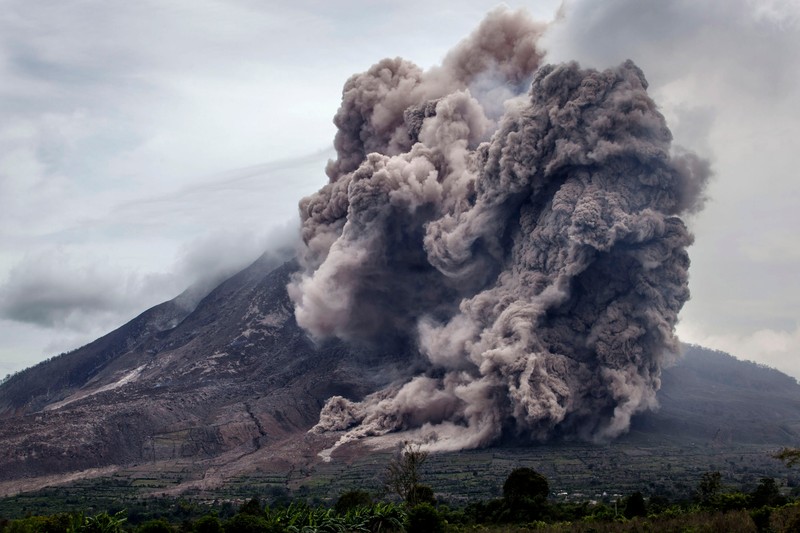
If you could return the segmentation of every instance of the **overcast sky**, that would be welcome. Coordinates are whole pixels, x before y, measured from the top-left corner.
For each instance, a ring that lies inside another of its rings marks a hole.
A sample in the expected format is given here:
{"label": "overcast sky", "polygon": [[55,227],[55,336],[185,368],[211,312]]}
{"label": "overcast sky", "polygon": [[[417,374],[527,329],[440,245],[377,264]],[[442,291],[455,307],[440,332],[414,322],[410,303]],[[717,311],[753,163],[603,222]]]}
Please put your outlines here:
{"label": "overcast sky", "polygon": [[[262,2],[246,0],[78,1],[0,0],[0,377],[95,339],[155,304],[174,297],[191,283],[227,275],[254,259],[265,248],[290,241],[296,230],[297,200],[325,183],[324,164],[332,154],[333,123],[344,80],[384,57],[402,56],[426,68],[438,63],[449,48],[466,36],[497,3],[489,1],[324,1]],[[678,143],[711,159],[714,173],[705,210],[688,222],[697,239],[690,251],[692,299],[683,310],[679,332],[684,339],[777,367],[800,378],[800,175],[800,0],[576,0],[561,6],[558,0],[508,2],[551,24],[543,43],[551,62],[572,60],[601,69],[631,58],[641,67]]]}

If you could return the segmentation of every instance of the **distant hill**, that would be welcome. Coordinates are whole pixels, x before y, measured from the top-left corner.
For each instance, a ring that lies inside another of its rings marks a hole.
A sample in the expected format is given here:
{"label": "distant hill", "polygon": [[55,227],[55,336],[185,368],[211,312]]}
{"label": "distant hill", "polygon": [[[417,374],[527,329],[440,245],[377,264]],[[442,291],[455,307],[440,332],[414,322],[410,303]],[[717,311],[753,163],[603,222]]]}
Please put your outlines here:
{"label": "distant hill", "polygon": [[[292,261],[278,265],[267,255],[214,289],[194,307],[177,299],[154,307],[118,329],[84,347],[29,368],[0,385],[0,494],[54,483],[67,476],[88,476],[91,469],[110,469],[133,464],[156,471],[167,462],[183,461],[210,485],[249,471],[309,465],[319,461],[318,453],[336,437],[307,435],[326,399],[335,394],[357,399],[385,384],[395,374],[391,365],[413,365],[414,353],[401,345],[381,348],[392,355],[333,342],[315,346],[295,323],[292,305],[285,290],[288,279],[296,267]],[[695,346],[688,346],[683,360],[663,372],[659,411],[638,415],[624,441],[637,442],[799,445],[800,441],[800,384],[778,371]]]}
{"label": "distant hill", "polygon": [[795,379],[775,369],[749,362],[739,360],[728,354],[690,345],[685,347],[685,354],[677,365],[664,371],[658,397],[661,408],[656,412],[637,416],[633,421],[631,435],[654,434],[667,439],[714,441],[721,443],[751,443],[785,445],[797,443],[800,436],[800,386]]}

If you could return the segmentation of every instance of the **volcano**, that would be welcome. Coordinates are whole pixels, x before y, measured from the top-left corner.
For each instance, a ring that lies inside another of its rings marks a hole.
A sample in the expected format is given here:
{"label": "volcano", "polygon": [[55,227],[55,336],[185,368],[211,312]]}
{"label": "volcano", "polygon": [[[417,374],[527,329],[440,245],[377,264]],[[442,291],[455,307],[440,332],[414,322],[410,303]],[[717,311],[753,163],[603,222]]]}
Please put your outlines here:
{"label": "volcano", "polygon": [[428,71],[402,58],[385,59],[347,80],[336,117],[335,157],[326,168],[328,183],[299,203],[301,241],[290,258],[266,254],[195,303],[188,293],[155,307],[93,343],[15,375],[0,386],[0,481],[9,491],[74,476],[102,474],[130,464],[154,471],[179,460],[203,486],[252,471],[303,467],[391,444],[393,438],[411,438],[432,451],[449,452],[508,444],[528,445],[583,441],[602,446],[624,435],[660,442],[676,438],[730,443],[793,444],[800,435],[800,385],[783,374],[690,346],[682,362],[674,326],[689,295],[689,251],[693,238],[685,219],[703,208],[710,165],[692,152],[674,146],[666,120],[649,94],[645,73],[630,60],[601,71],[574,63],[546,64],[539,40],[546,28],[523,13],[500,9],[491,12],[475,31]]}
{"label": "volcano", "polygon": [[[333,445],[340,433],[320,434],[307,432],[319,421],[320,409],[331,396],[342,396],[356,401],[394,381],[418,356],[406,345],[385,346],[389,354],[372,345],[360,347],[338,341],[315,345],[297,325],[286,287],[297,265],[293,260],[283,263],[266,254],[250,266],[219,285],[192,309],[185,309],[180,298],[153,307],[115,331],[75,351],[52,358],[11,377],[0,388],[0,489],[5,493],[106,473],[131,465],[156,472],[177,460],[193,465],[208,486],[223,484],[228,478],[256,470],[283,469],[324,461],[318,454]],[[639,414],[633,420],[630,437],[673,443],[676,437],[687,441],[774,445],[800,444],[800,387],[794,379],[774,370],[697,347],[687,347],[684,359],[663,372],[659,411]],[[370,449],[364,444],[354,452],[368,454]]]}

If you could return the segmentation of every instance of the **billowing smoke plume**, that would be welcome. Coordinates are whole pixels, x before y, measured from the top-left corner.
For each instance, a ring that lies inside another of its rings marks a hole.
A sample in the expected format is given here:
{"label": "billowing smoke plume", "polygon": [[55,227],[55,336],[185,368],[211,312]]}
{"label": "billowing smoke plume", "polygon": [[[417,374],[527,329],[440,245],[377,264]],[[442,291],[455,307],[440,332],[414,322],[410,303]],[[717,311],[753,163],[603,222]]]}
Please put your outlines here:
{"label": "billowing smoke plume", "polygon": [[300,203],[305,246],[301,271],[289,286],[299,324],[313,336],[375,341],[399,334],[415,339],[427,365],[426,371],[356,402],[334,396],[323,409],[317,430],[346,430],[342,441],[410,429],[428,437],[432,449],[456,449],[485,445],[505,434],[540,440],[556,435],[576,435],[589,439],[611,438],[627,430],[632,414],[654,406],[662,363],[679,349],[673,332],[679,310],[687,299],[688,247],[693,240],[679,216],[700,207],[708,166],[689,153],[673,153],[669,129],[646,92],[647,81],[631,61],[602,72],[581,69],[577,64],[543,65],[535,43],[544,29],[519,12],[495,11],[435,69],[425,72],[403,59],[385,60],[346,82],[341,107],[335,118],[337,159],[328,165],[329,184]]}

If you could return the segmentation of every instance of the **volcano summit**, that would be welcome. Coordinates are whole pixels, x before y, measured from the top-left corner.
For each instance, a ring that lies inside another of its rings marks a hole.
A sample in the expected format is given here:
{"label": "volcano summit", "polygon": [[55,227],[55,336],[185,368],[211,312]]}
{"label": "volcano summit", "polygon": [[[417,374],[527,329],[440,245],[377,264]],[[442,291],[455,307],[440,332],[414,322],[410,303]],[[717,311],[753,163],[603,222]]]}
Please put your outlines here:
{"label": "volcano summit", "polygon": [[298,323],[316,339],[332,338],[380,344],[397,336],[414,340],[424,363],[401,381],[356,402],[334,396],[323,410],[317,431],[348,430],[342,441],[409,430],[432,449],[453,450],[488,445],[507,433],[538,442],[560,434],[603,441],[627,430],[632,414],[655,406],[661,368],[680,350],[673,332],[680,309],[689,296],[687,247],[693,240],[680,216],[701,208],[708,165],[690,153],[672,151],[670,130],[648,94],[644,75],[631,61],[603,72],[581,69],[577,64],[541,65],[537,40],[543,28],[522,14],[498,9],[448,55],[441,66],[425,72],[403,59],[384,60],[346,82],[341,106],[335,118],[337,158],[328,165],[329,184],[300,203],[303,228],[302,270],[288,286]]}

